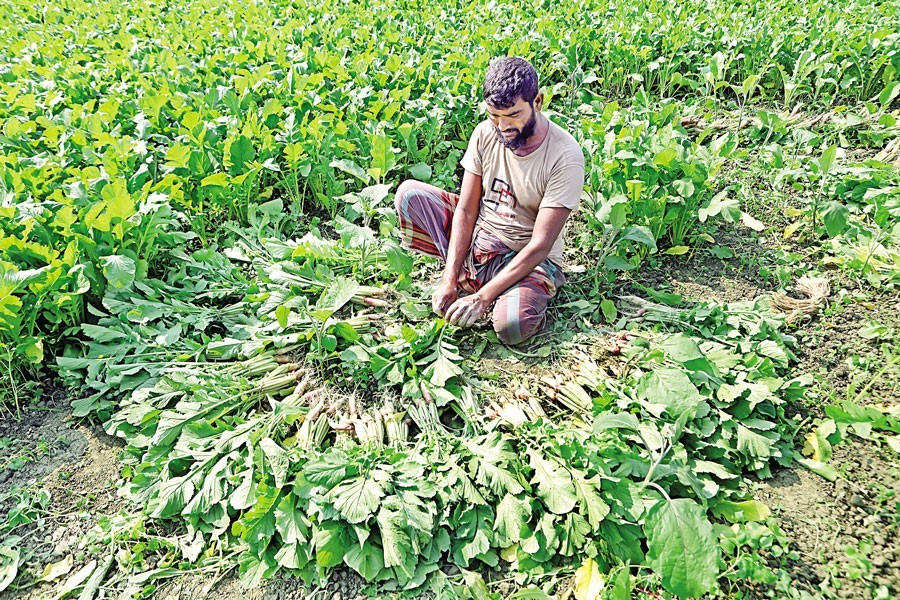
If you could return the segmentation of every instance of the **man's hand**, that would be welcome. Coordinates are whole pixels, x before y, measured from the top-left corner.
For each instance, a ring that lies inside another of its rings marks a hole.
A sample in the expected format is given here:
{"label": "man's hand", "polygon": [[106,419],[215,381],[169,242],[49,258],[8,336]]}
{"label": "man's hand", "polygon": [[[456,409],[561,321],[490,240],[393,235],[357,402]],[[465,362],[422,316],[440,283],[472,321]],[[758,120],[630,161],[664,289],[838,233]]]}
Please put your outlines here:
{"label": "man's hand", "polygon": [[477,293],[457,299],[446,312],[445,319],[452,325],[463,327],[468,327],[472,325],[483,315],[490,305],[490,301],[486,300],[482,295]]}
{"label": "man's hand", "polygon": [[459,293],[456,285],[452,283],[447,283],[442,281],[432,295],[432,308],[437,315],[444,317],[447,310],[458,298]]}

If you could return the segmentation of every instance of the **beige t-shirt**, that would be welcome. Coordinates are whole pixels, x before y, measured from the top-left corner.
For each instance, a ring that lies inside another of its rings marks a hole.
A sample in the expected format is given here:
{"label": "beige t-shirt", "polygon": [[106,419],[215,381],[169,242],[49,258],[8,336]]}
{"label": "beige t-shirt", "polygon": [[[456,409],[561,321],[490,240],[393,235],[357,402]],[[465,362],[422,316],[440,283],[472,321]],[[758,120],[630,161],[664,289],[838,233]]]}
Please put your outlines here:
{"label": "beige t-shirt", "polygon": [[[494,234],[509,247],[518,252],[530,241],[538,211],[541,207],[560,207],[575,209],[580,200],[584,183],[584,157],[580,146],[570,134],[551,121],[547,136],[538,149],[526,156],[518,156],[500,142],[490,121],[485,120],[475,128],[461,163],[465,169],[482,177],[482,195],[479,217],[476,224]],[[562,246],[563,238],[562,232],[547,257],[557,264],[563,266]]]}

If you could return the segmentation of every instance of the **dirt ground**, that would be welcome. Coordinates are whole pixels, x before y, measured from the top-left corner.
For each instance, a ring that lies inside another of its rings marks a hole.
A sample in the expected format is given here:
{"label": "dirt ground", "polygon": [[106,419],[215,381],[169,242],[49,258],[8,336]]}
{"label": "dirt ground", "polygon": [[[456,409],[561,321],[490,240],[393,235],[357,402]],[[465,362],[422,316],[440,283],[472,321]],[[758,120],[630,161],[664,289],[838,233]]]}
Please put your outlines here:
{"label": "dirt ground", "polygon": [[[831,462],[842,476],[834,484],[805,469],[781,469],[758,487],[756,497],[771,508],[780,526],[801,558],[788,567],[797,587],[832,597],[851,599],[896,597],[900,592],[900,468],[895,451],[855,437],[836,446]],[[821,314],[792,331],[799,341],[797,373],[812,373],[815,383],[805,404],[791,408],[811,421],[824,416],[823,406],[847,397],[851,384],[863,384],[848,364],[853,355],[877,362],[881,352],[878,343],[861,338],[858,333],[867,322],[876,321],[896,329],[900,324],[900,303],[894,295],[861,294],[857,284],[834,273],[832,301]],[[747,260],[747,244],[742,245],[744,260],[718,261],[711,259],[698,265],[662,267],[671,290],[688,298],[713,299],[726,302],[752,298],[775,290],[774,282],[761,281],[754,272],[755,260]],[[860,403],[896,403],[897,373],[891,373],[873,382],[865,395],[850,398]]]}
{"label": "dirt ground", "polygon": [[[756,486],[756,497],[771,507],[782,529],[801,558],[788,567],[798,588],[833,598],[888,598],[900,592],[900,549],[898,543],[900,496],[900,469],[895,452],[856,438],[836,447],[832,462],[843,477],[833,484],[804,469],[783,469]],[[72,420],[65,392],[47,384],[41,402],[27,408],[19,421],[7,415],[0,423],[0,517],[7,518],[16,501],[15,489],[45,490],[51,498],[40,519],[13,532],[22,538],[25,562],[31,572],[40,573],[45,565],[74,555],[73,572],[88,560],[80,543],[103,515],[136,510],[115,494],[121,481],[119,454],[122,442],[106,435],[99,427]],[[822,406],[845,396],[854,376],[847,360],[852,354],[878,360],[879,345],[861,338],[857,331],[872,319],[897,328],[900,305],[894,296],[873,294],[858,295],[853,282],[836,280],[832,305],[812,321],[801,325],[795,333],[800,341],[798,373],[811,373],[817,381],[809,400],[795,410],[811,421],[822,416]],[[765,245],[732,239],[737,256],[725,261],[705,254],[686,261],[670,256],[655,270],[642,271],[640,283],[696,299],[728,301],[748,299],[773,291],[778,283],[760,278],[757,267],[766,257]],[[277,577],[258,590],[242,590],[234,572],[187,576],[161,583],[152,596],[163,599],[200,598],[287,600],[306,598],[338,600],[362,597],[364,581],[347,569],[333,578],[327,589],[303,591],[297,580]],[[52,598],[58,582],[0,593],[0,598]],[[895,401],[896,381],[888,377],[873,384],[865,401]],[[490,359],[495,370],[508,360],[508,373],[520,372],[530,360],[510,356]]]}

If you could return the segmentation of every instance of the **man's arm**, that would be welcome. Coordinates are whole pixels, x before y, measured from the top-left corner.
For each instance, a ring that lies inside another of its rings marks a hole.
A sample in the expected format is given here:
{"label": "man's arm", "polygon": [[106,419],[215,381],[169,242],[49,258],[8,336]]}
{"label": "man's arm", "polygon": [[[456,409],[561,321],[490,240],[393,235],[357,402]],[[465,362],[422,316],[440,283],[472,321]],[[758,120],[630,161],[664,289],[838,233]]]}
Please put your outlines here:
{"label": "man's arm", "polygon": [[[525,247],[493,278],[482,287],[477,293],[458,299],[447,309],[445,318],[452,324],[464,327],[472,325],[487,309],[497,297],[529,274],[542,262],[546,259],[555,241],[561,232],[570,213],[570,209],[559,207],[546,207],[538,211],[531,239]],[[454,217],[454,228],[456,225],[456,217]]]}
{"label": "man's arm", "polygon": [[475,224],[479,214],[482,188],[482,177],[465,169],[458,203],[453,215],[446,263],[440,284],[433,294],[432,301],[433,310],[440,316],[444,316],[445,312],[458,298],[458,281],[465,259],[470,247]]}

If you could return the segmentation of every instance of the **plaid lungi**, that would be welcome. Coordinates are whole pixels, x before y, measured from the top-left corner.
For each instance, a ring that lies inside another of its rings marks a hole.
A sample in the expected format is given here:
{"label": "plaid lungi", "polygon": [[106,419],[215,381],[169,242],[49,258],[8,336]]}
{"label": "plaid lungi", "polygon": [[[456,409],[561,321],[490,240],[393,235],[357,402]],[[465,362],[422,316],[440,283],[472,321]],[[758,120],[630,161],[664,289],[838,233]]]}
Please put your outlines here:
{"label": "plaid lungi", "polygon": [[[408,180],[399,186],[395,199],[404,245],[414,250],[446,261],[453,215],[459,196],[418,181]],[[492,314],[493,326],[500,340],[511,345],[519,344],[529,339],[545,326],[548,302],[565,282],[562,268],[546,258],[531,273],[500,295],[494,303]],[[472,294],[499,273],[517,254],[494,235],[476,223],[471,245],[459,278],[459,287]]]}

